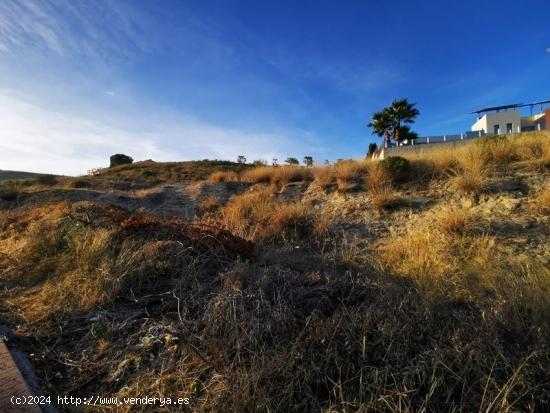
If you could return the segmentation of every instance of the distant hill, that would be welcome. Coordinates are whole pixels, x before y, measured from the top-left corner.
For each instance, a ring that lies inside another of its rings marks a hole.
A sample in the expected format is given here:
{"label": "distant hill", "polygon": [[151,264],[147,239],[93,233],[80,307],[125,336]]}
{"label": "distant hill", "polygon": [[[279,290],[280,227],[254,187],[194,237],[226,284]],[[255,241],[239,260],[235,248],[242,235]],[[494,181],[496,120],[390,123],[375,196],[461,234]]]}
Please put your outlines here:
{"label": "distant hill", "polygon": [[0,181],[12,180],[27,179],[33,179],[42,176],[47,175],[47,174],[28,172],[20,171],[0,170]]}
{"label": "distant hill", "polygon": [[156,162],[151,160],[148,160],[126,165],[122,165],[111,168],[98,169],[93,175],[97,177],[111,178],[116,178],[126,180],[134,180],[138,179],[161,182],[166,182],[197,181],[207,179],[213,172],[222,171],[229,171],[240,172],[251,167],[250,165],[242,164],[229,161],[217,160],[204,160],[177,162]]}

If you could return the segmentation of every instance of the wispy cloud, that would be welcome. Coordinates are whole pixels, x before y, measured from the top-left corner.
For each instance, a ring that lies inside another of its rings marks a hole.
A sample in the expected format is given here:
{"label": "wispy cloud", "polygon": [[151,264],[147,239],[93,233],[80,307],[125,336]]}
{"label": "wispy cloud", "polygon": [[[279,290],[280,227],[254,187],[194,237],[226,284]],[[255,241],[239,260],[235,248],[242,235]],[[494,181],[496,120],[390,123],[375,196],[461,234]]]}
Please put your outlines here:
{"label": "wispy cloud", "polygon": [[250,159],[268,159],[303,153],[314,143],[315,137],[301,131],[291,131],[287,134],[275,133],[262,133],[217,127],[188,117],[176,122],[172,116],[160,114],[139,120],[121,118],[114,122],[107,122],[100,116],[82,116],[46,109],[24,97],[0,91],[0,169],[8,169],[76,175],[85,173],[89,169],[106,165],[109,156],[114,153],[127,153],[137,160],[152,159],[159,161],[198,159],[202,158],[235,159],[237,155],[244,154]]}
{"label": "wispy cloud", "polygon": [[549,53],[550,53],[550,47],[548,48],[546,48],[546,52]]}
{"label": "wispy cloud", "polygon": [[77,2],[63,1],[43,1],[29,0],[25,1],[7,0],[0,2],[0,53],[18,56],[28,51],[54,54],[60,56],[85,56],[97,59],[112,59],[118,57],[127,58],[133,53],[150,48],[152,38],[141,35],[140,25],[146,21],[136,14],[136,9],[126,7],[120,2],[97,2],[81,1]]}

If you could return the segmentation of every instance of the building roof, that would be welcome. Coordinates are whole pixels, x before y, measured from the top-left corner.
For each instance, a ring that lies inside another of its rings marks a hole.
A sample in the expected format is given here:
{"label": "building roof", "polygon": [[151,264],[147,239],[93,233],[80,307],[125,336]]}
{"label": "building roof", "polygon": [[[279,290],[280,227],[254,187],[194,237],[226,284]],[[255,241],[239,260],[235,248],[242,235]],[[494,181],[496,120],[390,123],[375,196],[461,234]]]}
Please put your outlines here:
{"label": "building roof", "polygon": [[525,106],[538,105],[540,104],[541,105],[548,103],[550,103],[550,100],[544,100],[542,101],[535,102],[527,104],[523,105]]}
{"label": "building roof", "polygon": [[550,100],[542,100],[544,101],[540,101],[531,103],[519,103],[499,106],[483,108],[473,112],[470,113],[472,114],[479,114],[493,111],[497,111],[517,108],[522,107],[541,105],[545,104],[550,103]]}
{"label": "building roof", "polygon": [[476,111],[470,113],[474,114],[478,114],[492,111],[507,110],[505,109],[517,108],[523,106],[523,104],[521,103],[516,103],[518,104],[512,104],[499,106],[484,108]]}

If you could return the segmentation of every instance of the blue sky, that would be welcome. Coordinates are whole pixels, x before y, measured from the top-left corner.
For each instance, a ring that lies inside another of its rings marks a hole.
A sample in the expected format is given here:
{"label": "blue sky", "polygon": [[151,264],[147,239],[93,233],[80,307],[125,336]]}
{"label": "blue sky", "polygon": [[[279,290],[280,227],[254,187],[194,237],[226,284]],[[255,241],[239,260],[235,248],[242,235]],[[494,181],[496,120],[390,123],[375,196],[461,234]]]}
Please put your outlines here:
{"label": "blue sky", "polygon": [[252,159],[312,155],[317,160],[362,157],[373,138],[366,126],[371,114],[397,98],[406,97],[417,104],[422,114],[413,126],[421,136],[467,131],[474,118],[467,113],[482,106],[550,99],[550,3],[546,0],[533,0],[523,5],[514,0],[456,1],[213,1],[1,0],[0,5],[0,168],[81,175],[92,167],[105,166],[111,153],[124,152],[138,160],[151,158],[160,161],[210,158],[233,159],[241,153]]}

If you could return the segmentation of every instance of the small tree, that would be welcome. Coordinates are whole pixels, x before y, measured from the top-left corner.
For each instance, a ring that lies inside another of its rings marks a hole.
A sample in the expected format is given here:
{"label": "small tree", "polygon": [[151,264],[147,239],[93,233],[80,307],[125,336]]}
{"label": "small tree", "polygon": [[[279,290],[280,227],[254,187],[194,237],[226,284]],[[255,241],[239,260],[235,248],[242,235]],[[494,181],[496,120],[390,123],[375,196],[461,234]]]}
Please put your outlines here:
{"label": "small tree", "polygon": [[304,156],[303,161],[303,162],[306,166],[311,167],[313,164],[313,158],[310,156]]}
{"label": "small tree", "polygon": [[299,160],[293,157],[288,157],[285,161],[287,164],[292,165],[299,165]]}
{"label": "small tree", "polygon": [[278,158],[273,158],[272,161],[272,166],[278,166]]}
{"label": "small tree", "polygon": [[367,156],[368,158],[372,158],[372,156],[376,153],[378,148],[376,143],[370,143],[368,147],[368,151]]}
{"label": "small tree", "polygon": [[120,165],[131,164],[133,163],[133,159],[129,156],[122,154],[115,154],[110,157],[110,168]]}
{"label": "small tree", "polygon": [[267,161],[260,159],[256,160],[254,160],[253,163],[254,166],[265,166],[267,165]]}
{"label": "small tree", "polygon": [[243,155],[239,155],[237,158],[237,163],[241,164],[245,164],[247,161],[246,157]]}

